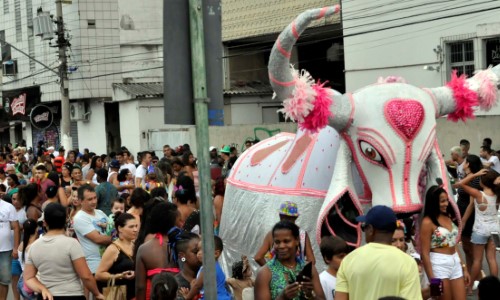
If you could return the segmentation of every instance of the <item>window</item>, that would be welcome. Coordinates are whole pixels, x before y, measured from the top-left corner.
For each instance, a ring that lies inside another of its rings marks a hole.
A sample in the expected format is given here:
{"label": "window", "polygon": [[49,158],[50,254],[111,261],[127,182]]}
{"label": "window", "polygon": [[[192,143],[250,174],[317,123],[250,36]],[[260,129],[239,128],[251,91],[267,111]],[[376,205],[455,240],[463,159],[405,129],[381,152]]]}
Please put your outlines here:
{"label": "window", "polygon": [[0,32],[0,42],[1,54],[1,58],[0,60],[4,62],[11,60],[11,46],[5,42],[4,42],[6,38],[5,36],[5,32],[6,31],[2,30]]}
{"label": "window", "polygon": [[15,20],[16,36],[16,40],[17,42],[21,42],[22,40],[22,28],[21,9],[21,5],[20,0],[15,0]]}
{"label": "window", "polygon": [[26,5],[27,23],[28,27],[33,27],[33,9],[32,0],[26,0]]}
{"label": "window", "polygon": [[474,52],[473,41],[465,41],[461,42],[452,43],[448,44],[448,50],[450,66],[451,70],[457,70],[457,75],[465,74],[469,77],[473,76],[473,73],[475,69],[474,60]]}
{"label": "window", "polygon": [[498,64],[500,64],[500,38],[495,38],[491,39],[487,39],[485,42],[486,46],[486,65],[483,67],[486,68],[490,66],[494,66]]}
{"label": "window", "polygon": [[[28,27],[28,52],[31,57],[34,57],[35,55],[35,48],[33,31],[33,27]],[[30,71],[32,71],[36,69],[36,62],[32,59],[30,59],[29,62]]]}
{"label": "window", "polygon": [[88,29],[96,29],[96,23],[95,19],[91,19],[87,20],[88,22]]}
{"label": "window", "polygon": [[9,12],[9,1],[11,0],[3,0],[3,2],[4,14],[8,14]]}

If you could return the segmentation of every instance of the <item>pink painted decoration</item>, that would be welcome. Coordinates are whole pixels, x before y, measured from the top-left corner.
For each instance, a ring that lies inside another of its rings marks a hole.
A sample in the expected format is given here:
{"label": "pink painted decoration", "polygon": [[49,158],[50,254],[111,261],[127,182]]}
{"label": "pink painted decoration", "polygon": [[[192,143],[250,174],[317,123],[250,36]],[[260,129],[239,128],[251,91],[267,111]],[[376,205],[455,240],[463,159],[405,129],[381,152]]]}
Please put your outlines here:
{"label": "pink painted decoration", "polygon": [[397,133],[408,141],[412,140],[421,128],[422,122],[424,119],[424,108],[418,101],[401,99],[394,99],[387,103],[385,109],[386,118],[390,125],[395,129]]}
{"label": "pink painted decoration", "polygon": [[379,77],[377,81],[377,83],[406,83],[406,81],[403,77],[397,76],[390,76],[386,77]]}
{"label": "pink painted decoration", "polygon": [[452,74],[452,79],[447,85],[453,92],[454,97],[456,105],[456,108],[454,112],[449,114],[448,115],[447,119],[456,122],[460,120],[464,122],[468,119],[474,119],[474,111],[473,107],[479,105],[478,97],[477,93],[468,88],[465,75],[457,76],[457,72],[455,69]]}

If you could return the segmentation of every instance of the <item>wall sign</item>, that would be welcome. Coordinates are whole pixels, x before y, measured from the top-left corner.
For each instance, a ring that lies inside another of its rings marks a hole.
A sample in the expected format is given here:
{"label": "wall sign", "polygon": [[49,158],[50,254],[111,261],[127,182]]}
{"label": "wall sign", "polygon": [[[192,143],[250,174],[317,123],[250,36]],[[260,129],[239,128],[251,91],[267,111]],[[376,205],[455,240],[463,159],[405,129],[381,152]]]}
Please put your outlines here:
{"label": "wall sign", "polygon": [[31,124],[35,127],[39,129],[45,129],[51,126],[53,121],[53,114],[50,108],[44,105],[37,105],[31,110],[30,117]]}
{"label": "wall sign", "polygon": [[26,110],[26,93],[24,93],[19,96],[19,97],[13,99],[10,105],[10,107],[13,116],[17,114],[23,115],[24,117]]}

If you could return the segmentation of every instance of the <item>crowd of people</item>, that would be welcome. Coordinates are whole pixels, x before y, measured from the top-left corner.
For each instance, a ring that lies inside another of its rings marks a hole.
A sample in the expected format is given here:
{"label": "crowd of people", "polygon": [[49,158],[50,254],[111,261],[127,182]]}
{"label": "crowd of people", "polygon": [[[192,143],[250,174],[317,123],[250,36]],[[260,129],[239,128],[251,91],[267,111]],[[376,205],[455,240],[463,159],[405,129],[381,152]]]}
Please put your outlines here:
{"label": "crowd of people", "polygon": [[[238,157],[237,148],[228,146],[209,148],[214,220],[214,232],[205,232],[200,225],[199,177],[196,158],[187,144],[175,148],[165,145],[161,156],[147,151],[137,153],[137,162],[125,146],[113,153],[97,155],[87,149],[67,151],[63,148],[45,147],[42,140],[34,152],[22,146],[4,148],[0,158],[0,300],[6,299],[10,284],[14,299],[204,299],[201,234],[214,235],[215,253],[205,254],[216,256],[217,299],[325,299],[329,300],[358,299],[462,299],[478,290],[479,299],[496,299],[493,291],[499,288],[495,238],[500,230],[498,208],[500,161],[491,147],[491,140],[486,138],[477,156],[469,153],[470,143],[465,140],[451,150],[451,159],[446,162],[450,172],[462,222],[452,211],[447,190],[438,182],[427,191],[422,215],[399,219],[389,207],[375,205],[364,215],[357,218],[364,232],[366,244],[356,249],[350,248],[342,238],[335,236],[323,237],[319,246],[327,270],[317,270],[313,248],[314,240],[295,223],[300,216],[296,203],[285,201],[277,212],[280,221],[259,241],[262,245],[253,258],[243,257],[233,265],[230,274],[226,274],[217,261],[224,249],[224,243],[218,235],[223,210],[226,179]],[[481,270],[484,255],[488,263],[490,277]],[[254,277],[252,265],[261,266]],[[246,141],[245,150],[252,146],[252,141]],[[461,256],[460,245],[465,255]]]}

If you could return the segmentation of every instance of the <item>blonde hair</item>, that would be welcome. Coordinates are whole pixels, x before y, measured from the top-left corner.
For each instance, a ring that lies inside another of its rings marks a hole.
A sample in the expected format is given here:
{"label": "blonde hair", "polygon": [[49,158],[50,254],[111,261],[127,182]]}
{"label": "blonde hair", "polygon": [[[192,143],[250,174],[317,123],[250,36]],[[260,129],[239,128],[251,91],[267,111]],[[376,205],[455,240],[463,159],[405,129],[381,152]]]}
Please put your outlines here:
{"label": "blonde hair", "polygon": [[460,156],[462,156],[462,150],[460,146],[455,146],[450,149],[450,150],[452,154],[454,153]]}

